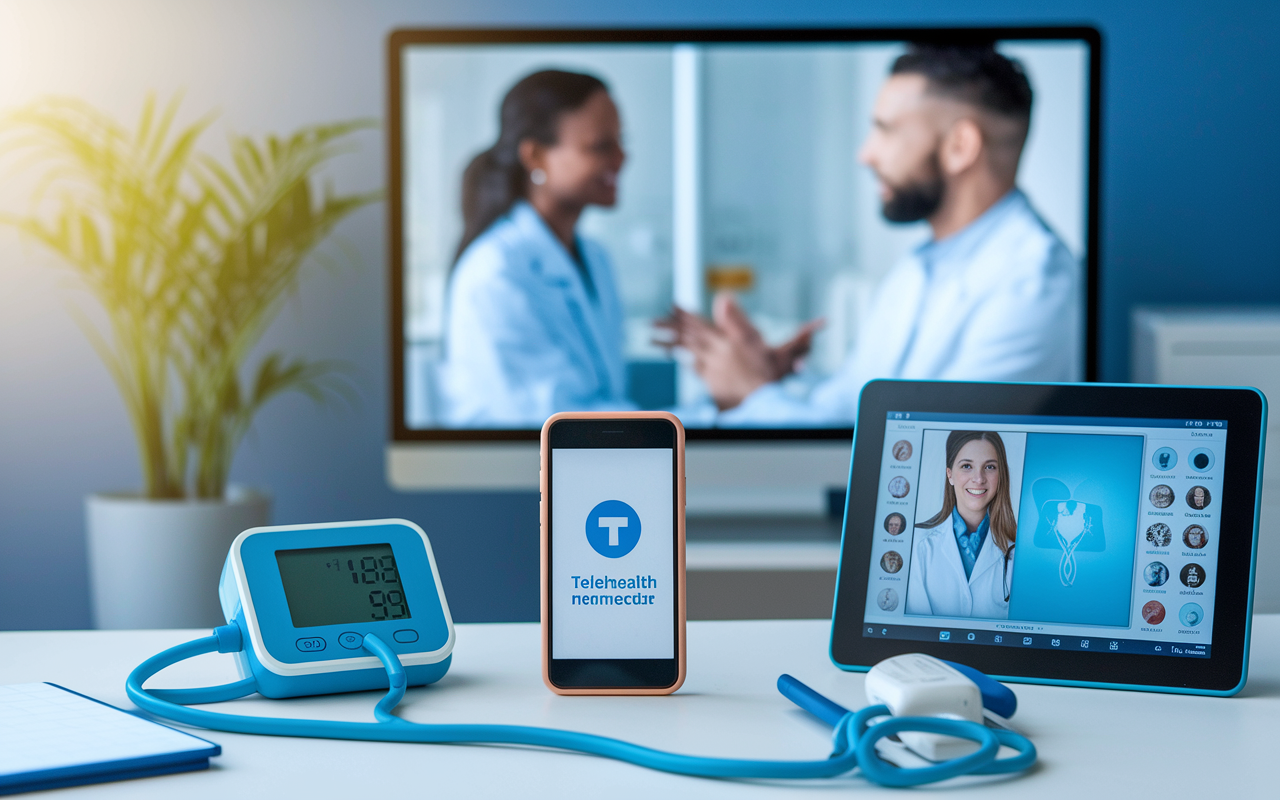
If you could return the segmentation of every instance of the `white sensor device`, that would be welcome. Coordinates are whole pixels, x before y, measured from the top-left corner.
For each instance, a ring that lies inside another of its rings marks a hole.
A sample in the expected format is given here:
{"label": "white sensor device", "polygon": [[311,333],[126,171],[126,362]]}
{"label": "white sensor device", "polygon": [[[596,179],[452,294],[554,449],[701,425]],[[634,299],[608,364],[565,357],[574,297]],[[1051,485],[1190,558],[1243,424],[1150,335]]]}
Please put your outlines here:
{"label": "white sensor device", "polygon": [[[983,723],[983,702],[980,689],[972,680],[940,660],[929,655],[914,653],[901,655],[879,662],[868,673],[865,680],[865,690],[869,703],[886,705],[894,716],[929,716]],[[898,736],[906,746],[924,758],[936,762],[967,755],[978,749],[978,744],[970,740],[939,734],[903,731]]]}

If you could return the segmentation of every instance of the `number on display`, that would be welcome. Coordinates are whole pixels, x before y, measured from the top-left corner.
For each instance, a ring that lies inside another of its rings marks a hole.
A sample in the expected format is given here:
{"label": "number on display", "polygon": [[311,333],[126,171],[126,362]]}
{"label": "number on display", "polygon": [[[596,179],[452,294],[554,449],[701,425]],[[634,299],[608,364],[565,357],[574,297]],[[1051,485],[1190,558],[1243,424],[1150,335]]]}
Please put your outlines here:
{"label": "number on display", "polygon": [[372,609],[371,618],[375,620],[402,619],[407,615],[407,609],[402,592],[395,590],[385,592],[378,590],[370,591],[369,599]]}
{"label": "number on display", "polygon": [[361,558],[358,565],[352,558],[347,561],[348,569],[351,575],[353,584],[375,585],[380,583],[387,584],[398,584],[398,572],[393,555],[380,557],[369,556]]}

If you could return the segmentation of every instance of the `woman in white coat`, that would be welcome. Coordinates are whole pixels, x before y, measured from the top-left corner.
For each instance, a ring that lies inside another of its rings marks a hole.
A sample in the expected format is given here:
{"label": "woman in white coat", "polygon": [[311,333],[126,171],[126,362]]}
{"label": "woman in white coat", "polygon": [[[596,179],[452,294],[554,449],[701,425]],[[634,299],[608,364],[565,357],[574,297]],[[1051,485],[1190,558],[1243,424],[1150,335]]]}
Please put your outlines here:
{"label": "woman in white coat", "polygon": [[916,526],[907,591],[905,613],[916,615],[1007,619],[1016,540],[1016,518],[1011,505],[1008,463],[1002,439],[996,432],[952,431],[946,440],[946,483],[942,508],[935,516]]}
{"label": "woman in white coat", "polygon": [[535,428],[556,411],[628,409],[623,343],[623,313],[609,259],[601,246],[577,236],[576,224],[587,205],[610,207],[616,204],[618,174],[624,162],[619,114],[604,83],[589,75],[549,70],[525,76],[502,100],[498,142],[474,158],[464,173],[462,197],[464,230],[448,292],[445,356],[440,375],[444,423],[450,426]]}

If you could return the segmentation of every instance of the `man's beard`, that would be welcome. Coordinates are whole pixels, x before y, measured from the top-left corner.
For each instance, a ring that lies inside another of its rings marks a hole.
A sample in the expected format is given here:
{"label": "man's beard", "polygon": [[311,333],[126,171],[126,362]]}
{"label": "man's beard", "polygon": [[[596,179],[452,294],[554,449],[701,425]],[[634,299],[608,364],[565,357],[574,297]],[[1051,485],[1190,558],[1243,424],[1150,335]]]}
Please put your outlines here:
{"label": "man's beard", "polygon": [[882,207],[883,216],[891,223],[914,223],[928,218],[936,212],[943,200],[945,189],[938,152],[935,150],[928,159],[929,175],[899,187],[890,186],[891,194]]}

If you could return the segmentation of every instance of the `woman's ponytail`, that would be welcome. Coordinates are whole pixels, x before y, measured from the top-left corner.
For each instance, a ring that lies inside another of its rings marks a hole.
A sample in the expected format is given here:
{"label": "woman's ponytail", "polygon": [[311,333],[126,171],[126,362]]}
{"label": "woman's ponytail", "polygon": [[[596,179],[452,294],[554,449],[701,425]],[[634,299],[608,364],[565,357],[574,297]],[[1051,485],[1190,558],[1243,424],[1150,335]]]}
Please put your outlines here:
{"label": "woman's ponytail", "polygon": [[474,157],[464,171],[462,179],[461,204],[464,225],[461,239],[455,255],[455,263],[471,243],[527,193],[529,176],[519,157],[519,145],[528,138],[547,146],[556,144],[560,117],[565,113],[581,108],[596,91],[609,91],[602,81],[590,75],[553,70],[544,70],[526,76],[508,91],[501,105],[499,138],[493,146]]}

